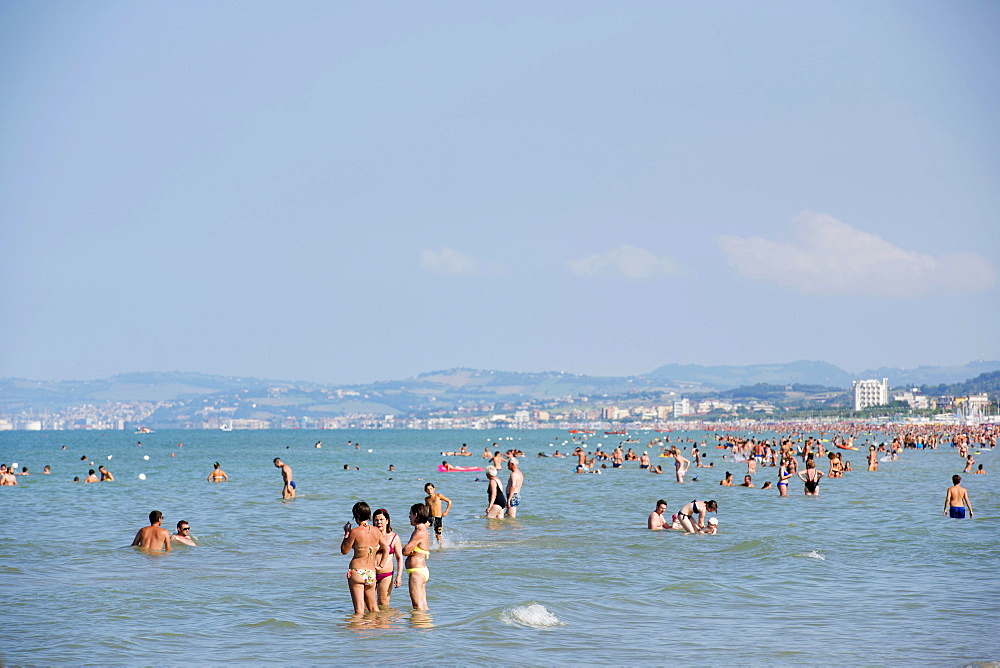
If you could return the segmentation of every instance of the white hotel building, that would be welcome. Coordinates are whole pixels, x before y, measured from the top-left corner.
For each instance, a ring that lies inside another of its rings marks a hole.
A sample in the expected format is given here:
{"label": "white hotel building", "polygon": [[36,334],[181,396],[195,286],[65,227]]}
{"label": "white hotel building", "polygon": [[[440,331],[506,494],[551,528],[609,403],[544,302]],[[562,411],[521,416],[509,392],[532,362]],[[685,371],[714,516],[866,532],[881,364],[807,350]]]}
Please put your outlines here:
{"label": "white hotel building", "polygon": [[874,379],[852,381],[852,389],[854,401],[854,410],[859,411],[867,407],[885,405],[889,403],[888,390],[888,379],[884,378],[880,380]]}

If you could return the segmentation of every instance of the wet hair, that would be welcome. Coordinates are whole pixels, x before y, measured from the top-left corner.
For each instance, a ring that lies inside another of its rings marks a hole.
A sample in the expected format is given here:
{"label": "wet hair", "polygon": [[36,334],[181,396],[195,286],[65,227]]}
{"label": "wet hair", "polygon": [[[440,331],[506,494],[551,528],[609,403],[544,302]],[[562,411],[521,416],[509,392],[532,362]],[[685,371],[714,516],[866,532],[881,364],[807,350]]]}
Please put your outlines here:
{"label": "wet hair", "polygon": [[428,508],[426,504],[420,503],[411,505],[410,513],[412,513],[417,524],[425,524],[429,522],[431,517],[430,509]]}
{"label": "wet hair", "polygon": [[714,512],[717,512],[718,508],[717,504],[715,500],[710,500],[706,502],[706,506],[707,510]]}
{"label": "wet hair", "polygon": [[372,515],[373,521],[375,517],[379,515],[383,515],[386,519],[386,531],[392,531],[391,520],[389,512],[385,508],[376,509]]}
{"label": "wet hair", "polygon": [[436,487],[433,483],[429,482],[424,485],[424,490],[425,492],[429,490],[427,489],[430,487],[436,488]]}
{"label": "wet hair", "polygon": [[958,485],[961,481],[961,476],[957,474],[956,474],[952,476],[952,480],[953,484]]}
{"label": "wet hair", "polygon": [[662,499],[661,499],[657,501],[657,506],[661,505],[666,506],[668,505],[666,501]]}
{"label": "wet hair", "polygon": [[89,472],[90,475],[94,475],[95,474],[95,470],[94,469],[90,469]]}
{"label": "wet hair", "polygon": [[352,508],[352,514],[356,521],[361,522],[367,521],[371,519],[371,510],[369,505],[363,501],[358,501]]}
{"label": "wet hair", "polygon": [[161,521],[163,516],[162,511],[154,510],[149,513],[149,519],[151,525]]}
{"label": "wet hair", "polygon": [[220,464],[219,462],[215,462],[213,467],[217,469],[220,468]]}
{"label": "wet hair", "polygon": [[181,520],[177,522],[177,523],[176,527],[179,531],[183,525],[189,525],[188,521],[184,520]]}

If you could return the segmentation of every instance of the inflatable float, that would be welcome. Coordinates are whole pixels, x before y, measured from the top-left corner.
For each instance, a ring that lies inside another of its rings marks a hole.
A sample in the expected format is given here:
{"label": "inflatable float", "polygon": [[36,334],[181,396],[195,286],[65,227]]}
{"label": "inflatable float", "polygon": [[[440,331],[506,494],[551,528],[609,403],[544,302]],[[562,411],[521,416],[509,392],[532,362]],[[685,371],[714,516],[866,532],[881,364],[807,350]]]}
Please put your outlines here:
{"label": "inflatable float", "polygon": [[438,465],[437,469],[439,473],[440,472],[480,472],[485,470],[481,467],[467,467],[453,466],[447,467],[443,465]]}
{"label": "inflatable float", "polygon": [[836,447],[840,449],[847,450],[857,451],[859,447],[854,447],[837,444],[836,443]]}

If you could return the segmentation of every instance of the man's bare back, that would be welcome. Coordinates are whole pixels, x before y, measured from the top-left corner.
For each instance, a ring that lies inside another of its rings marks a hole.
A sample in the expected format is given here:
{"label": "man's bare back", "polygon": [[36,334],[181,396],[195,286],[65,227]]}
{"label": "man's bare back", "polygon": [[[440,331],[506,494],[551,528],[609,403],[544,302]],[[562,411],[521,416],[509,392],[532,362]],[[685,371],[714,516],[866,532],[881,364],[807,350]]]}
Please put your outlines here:
{"label": "man's bare back", "polygon": [[169,551],[172,549],[169,531],[161,527],[162,519],[162,515],[157,511],[153,511],[150,515],[150,525],[139,530],[134,539],[132,545],[141,547],[150,550],[162,550]]}

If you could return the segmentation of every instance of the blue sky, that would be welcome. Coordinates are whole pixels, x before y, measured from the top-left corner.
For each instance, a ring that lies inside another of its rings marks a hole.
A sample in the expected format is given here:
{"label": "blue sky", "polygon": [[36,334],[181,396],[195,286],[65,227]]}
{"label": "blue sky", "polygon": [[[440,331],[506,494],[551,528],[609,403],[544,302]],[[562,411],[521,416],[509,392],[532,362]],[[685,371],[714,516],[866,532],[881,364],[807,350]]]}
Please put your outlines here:
{"label": "blue sky", "polygon": [[998,279],[1000,188],[1000,4],[993,2],[568,2],[454,3],[84,2],[0,2],[0,377],[84,379],[137,370],[174,370],[339,383],[370,382],[455,366],[618,375],[644,373],[666,363],[743,364],[815,359],[854,371],[882,365],[909,367],[1000,358]]}

